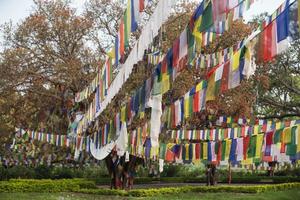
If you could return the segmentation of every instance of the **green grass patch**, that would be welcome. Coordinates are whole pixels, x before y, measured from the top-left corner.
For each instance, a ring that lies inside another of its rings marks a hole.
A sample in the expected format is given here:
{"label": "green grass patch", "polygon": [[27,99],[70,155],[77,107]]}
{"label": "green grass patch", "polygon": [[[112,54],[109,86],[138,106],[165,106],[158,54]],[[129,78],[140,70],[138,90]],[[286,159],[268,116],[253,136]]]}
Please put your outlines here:
{"label": "green grass patch", "polygon": [[128,191],[122,190],[96,189],[95,182],[82,179],[71,179],[49,180],[51,179],[43,180],[21,180],[15,179],[13,180],[0,182],[0,193],[52,193],[71,192],[81,194],[86,194],[108,196],[136,197],[154,197],[168,195],[178,195],[186,193],[221,193],[254,194],[268,192],[272,192],[283,191],[293,189],[300,189],[300,183],[288,183],[278,184],[258,185],[236,186],[230,186],[224,185],[212,187],[204,186],[194,186],[172,187],[149,189],[136,189]]}
{"label": "green grass patch", "polygon": [[90,194],[66,193],[4,193],[0,194],[0,200],[13,200],[17,199],[26,200],[59,200],[57,199],[66,200],[104,200],[102,199],[109,200],[139,200],[143,199],[152,200],[182,200],[180,199],[189,200],[216,200],[214,199],[223,200],[228,200],[226,199],[235,200],[283,200],[281,199],[290,200],[294,200],[299,198],[300,194],[300,190],[296,189],[289,190],[279,191],[273,192],[275,191],[270,191],[262,193],[220,193],[222,192],[214,193],[198,193],[192,192],[176,194],[171,194],[158,196],[148,197],[133,197],[111,196],[106,196]]}

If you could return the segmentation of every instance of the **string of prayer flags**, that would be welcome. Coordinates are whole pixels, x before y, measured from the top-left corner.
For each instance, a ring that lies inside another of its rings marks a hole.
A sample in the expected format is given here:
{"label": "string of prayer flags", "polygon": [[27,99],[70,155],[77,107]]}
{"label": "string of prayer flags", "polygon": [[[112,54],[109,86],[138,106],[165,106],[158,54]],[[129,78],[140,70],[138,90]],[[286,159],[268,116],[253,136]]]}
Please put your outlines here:
{"label": "string of prayer flags", "polygon": [[[273,121],[271,120],[267,123],[271,122],[271,126],[258,125],[260,124],[253,125],[247,126],[249,125],[245,125],[241,127],[229,128],[217,128],[213,129],[195,130],[187,130],[183,129],[177,130],[170,130],[172,139],[181,140],[213,140],[218,141],[222,140],[226,138],[237,138],[241,136],[247,136],[256,135],[263,132],[264,133],[269,132],[273,130],[280,130],[275,132],[274,137],[274,141],[275,141],[279,142],[281,138],[280,137],[282,132],[284,128],[294,126],[300,124],[300,120],[291,120],[290,123],[286,123],[286,121]],[[280,125],[276,127],[276,124]]]}
{"label": "string of prayer flags", "polygon": [[[182,143],[178,144],[172,143],[161,145],[166,148],[160,148],[160,158],[164,158],[166,162],[187,163],[201,161],[205,163],[213,163],[218,165],[224,163],[240,164],[247,165],[255,163],[260,166],[264,162],[271,162],[275,161],[280,163],[283,162],[294,162],[300,159],[297,155],[299,153],[299,141],[300,128],[299,124],[294,126],[288,127],[279,131],[282,137],[290,137],[289,130],[291,133],[291,141],[279,141],[274,140],[275,135],[273,129],[272,131],[255,135],[249,135],[237,138],[225,138],[224,140],[216,141],[199,141],[192,143]],[[284,148],[280,151],[278,145]],[[177,158],[176,155],[180,155]],[[288,134],[288,136],[284,135]]]}
{"label": "string of prayer flags", "polygon": [[[75,102],[80,102],[89,97],[93,93],[94,93],[99,81],[106,80],[102,83],[98,84],[106,87],[104,91],[108,89],[112,81],[112,71],[113,65],[118,66],[119,64],[119,60],[123,58],[126,50],[129,46],[130,35],[138,29],[138,25],[140,21],[140,16],[149,3],[149,0],[128,0],[127,3],[126,9],[123,17],[120,22],[119,29],[115,42],[114,47],[107,53],[107,57],[104,65],[98,72],[98,74],[89,86],[82,91],[77,93],[75,98]],[[100,80],[98,80],[99,73],[101,77]],[[105,72],[103,76],[103,71]]]}
{"label": "string of prayer flags", "polygon": [[26,139],[31,139],[36,140],[41,142],[45,142],[61,147],[73,147],[73,142],[71,138],[70,138],[66,135],[53,134],[40,132],[32,131],[28,130],[24,130],[20,129],[22,136],[22,137],[26,136]]}

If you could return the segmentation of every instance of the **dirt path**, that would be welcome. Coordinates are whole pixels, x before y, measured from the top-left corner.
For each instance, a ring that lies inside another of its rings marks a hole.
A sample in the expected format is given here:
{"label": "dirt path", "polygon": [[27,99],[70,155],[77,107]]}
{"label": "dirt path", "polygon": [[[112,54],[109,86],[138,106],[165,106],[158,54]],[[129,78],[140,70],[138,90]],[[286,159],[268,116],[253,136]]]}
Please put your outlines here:
{"label": "dirt path", "polygon": [[[207,184],[203,183],[169,183],[153,182],[154,183],[142,184],[134,184],[134,185],[133,189],[141,189],[158,188],[174,187],[191,186],[204,186]],[[98,188],[104,188],[108,189],[110,188],[109,185],[99,185]],[[248,185],[252,185],[254,184],[243,184],[237,183],[235,184],[230,184],[233,185],[244,185],[244,186]],[[223,184],[217,184],[217,186],[221,186],[227,185],[228,187],[228,184],[227,184],[221,183]],[[255,185],[264,185],[260,183],[256,184]]]}

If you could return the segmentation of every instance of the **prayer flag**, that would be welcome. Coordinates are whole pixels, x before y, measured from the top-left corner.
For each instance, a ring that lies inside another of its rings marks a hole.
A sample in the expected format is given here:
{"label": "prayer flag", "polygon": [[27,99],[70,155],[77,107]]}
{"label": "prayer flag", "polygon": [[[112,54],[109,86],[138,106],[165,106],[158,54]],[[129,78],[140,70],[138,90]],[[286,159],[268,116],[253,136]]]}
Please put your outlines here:
{"label": "prayer flag", "polygon": [[213,25],[213,18],[212,5],[211,0],[205,8],[203,12],[201,24],[198,30],[200,31],[198,32],[203,32],[205,31]]}
{"label": "prayer flag", "polygon": [[138,13],[138,8],[139,10],[137,3],[138,5],[138,0],[131,0],[131,32],[135,32],[136,31],[138,26],[137,22],[138,16],[139,18]]}
{"label": "prayer flag", "polygon": [[120,50],[120,56],[122,57],[124,54],[125,50],[125,46],[124,35],[125,37],[124,32],[124,21],[125,20],[121,19],[119,30],[119,36],[118,36],[120,39],[120,45],[119,50],[120,48],[119,52]]}
{"label": "prayer flag", "polygon": [[221,91],[222,93],[226,91],[227,90],[228,90],[229,73],[230,62],[228,60],[223,66],[223,71],[221,81]]}
{"label": "prayer flag", "polygon": [[289,36],[289,30],[290,18],[289,20],[290,11],[289,6],[290,8],[289,1],[289,0],[286,1],[285,10],[281,13],[279,15],[276,19],[277,31],[277,52],[278,54],[282,52],[287,49],[288,45],[287,37]]}

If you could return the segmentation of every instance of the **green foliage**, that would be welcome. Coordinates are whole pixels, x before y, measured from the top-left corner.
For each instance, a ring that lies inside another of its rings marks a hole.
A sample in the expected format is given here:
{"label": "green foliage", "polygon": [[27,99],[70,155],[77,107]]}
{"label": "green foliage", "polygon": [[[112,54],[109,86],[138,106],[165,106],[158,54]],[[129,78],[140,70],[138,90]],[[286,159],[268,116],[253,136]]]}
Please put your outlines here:
{"label": "green foliage", "polygon": [[13,179],[9,181],[1,181],[0,184],[0,193],[3,192],[40,192],[44,193],[45,192],[67,192],[75,190],[78,190],[82,188],[96,188],[95,182],[82,179],[69,179],[53,180],[47,179],[41,180],[25,179],[27,180],[17,179]]}
{"label": "green foliage", "polygon": [[35,168],[34,168],[22,166],[14,166],[9,168],[5,168],[1,166],[0,167],[0,180],[7,180],[15,178],[28,179],[61,179],[78,178],[97,179],[101,179],[104,177],[108,177],[107,169],[100,166],[90,167],[85,167],[84,169],[80,168],[58,167],[50,167],[43,165],[41,165]]}
{"label": "green foliage", "polygon": [[276,171],[274,174],[277,176],[296,176],[300,177],[300,168],[294,168],[296,169],[288,168],[284,170]]}
{"label": "green foliage", "polygon": [[35,177],[34,173],[35,173],[33,169],[32,168],[28,168],[24,166],[16,166],[6,169],[7,177],[8,179],[13,178],[35,178],[34,175]]}
{"label": "green foliage", "polygon": [[138,189],[127,191],[120,190],[98,189],[81,189],[77,190],[76,188],[73,192],[83,193],[87,194],[108,195],[126,196],[139,197],[149,197],[161,195],[167,195],[171,194],[174,195],[182,193],[194,192],[199,193],[222,193],[220,192],[227,193],[260,193],[268,191],[277,191],[291,189],[296,188],[300,188],[300,183],[286,183],[282,184],[270,185],[248,186],[220,186],[216,187],[202,186],[195,186],[173,187],[166,188],[148,189]]}
{"label": "green foliage", "polygon": [[37,167],[34,170],[35,174],[35,178],[38,179],[47,179],[51,178],[51,169],[48,167],[44,165],[41,165]]}
{"label": "green foliage", "polygon": [[100,166],[86,167],[84,168],[83,173],[84,178],[100,178],[100,179],[104,177],[109,177],[108,170],[107,172],[107,167],[100,164]]}
{"label": "green foliage", "polygon": [[[234,183],[247,183],[247,184],[251,183],[255,184],[256,183],[281,183],[296,182],[300,182],[300,177],[295,177],[287,176],[275,177],[259,176],[253,175],[255,176],[249,176],[243,177],[233,176],[231,182]],[[206,183],[206,177],[164,177],[156,178],[146,177],[143,177],[139,178],[135,178],[134,180],[134,184],[150,184],[154,182],[169,183]],[[109,179],[111,178],[99,178],[95,179],[90,179],[95,181],[97,185],[109,185],[111,180]],[[223,177],[218,179],[219,184],[220,183],[228,183],[228,177]]]}
{"label": "green foliage", "polygon": [[164,170],[161,174],[161,177],[196,177],[202,174],[202,175],[206,174],[204,172],[204,167],[200,165],[201,166],[198,166],[190,164],[191,165],[166,165],[164,166]]}
{"label": "green foliage", "polygon": [[74,171],[76,171],[69,168],[63,167],[57,167],[53,169],[52,172],[52,178],[57,179],[66,179],[75,178],[74,175]]}

